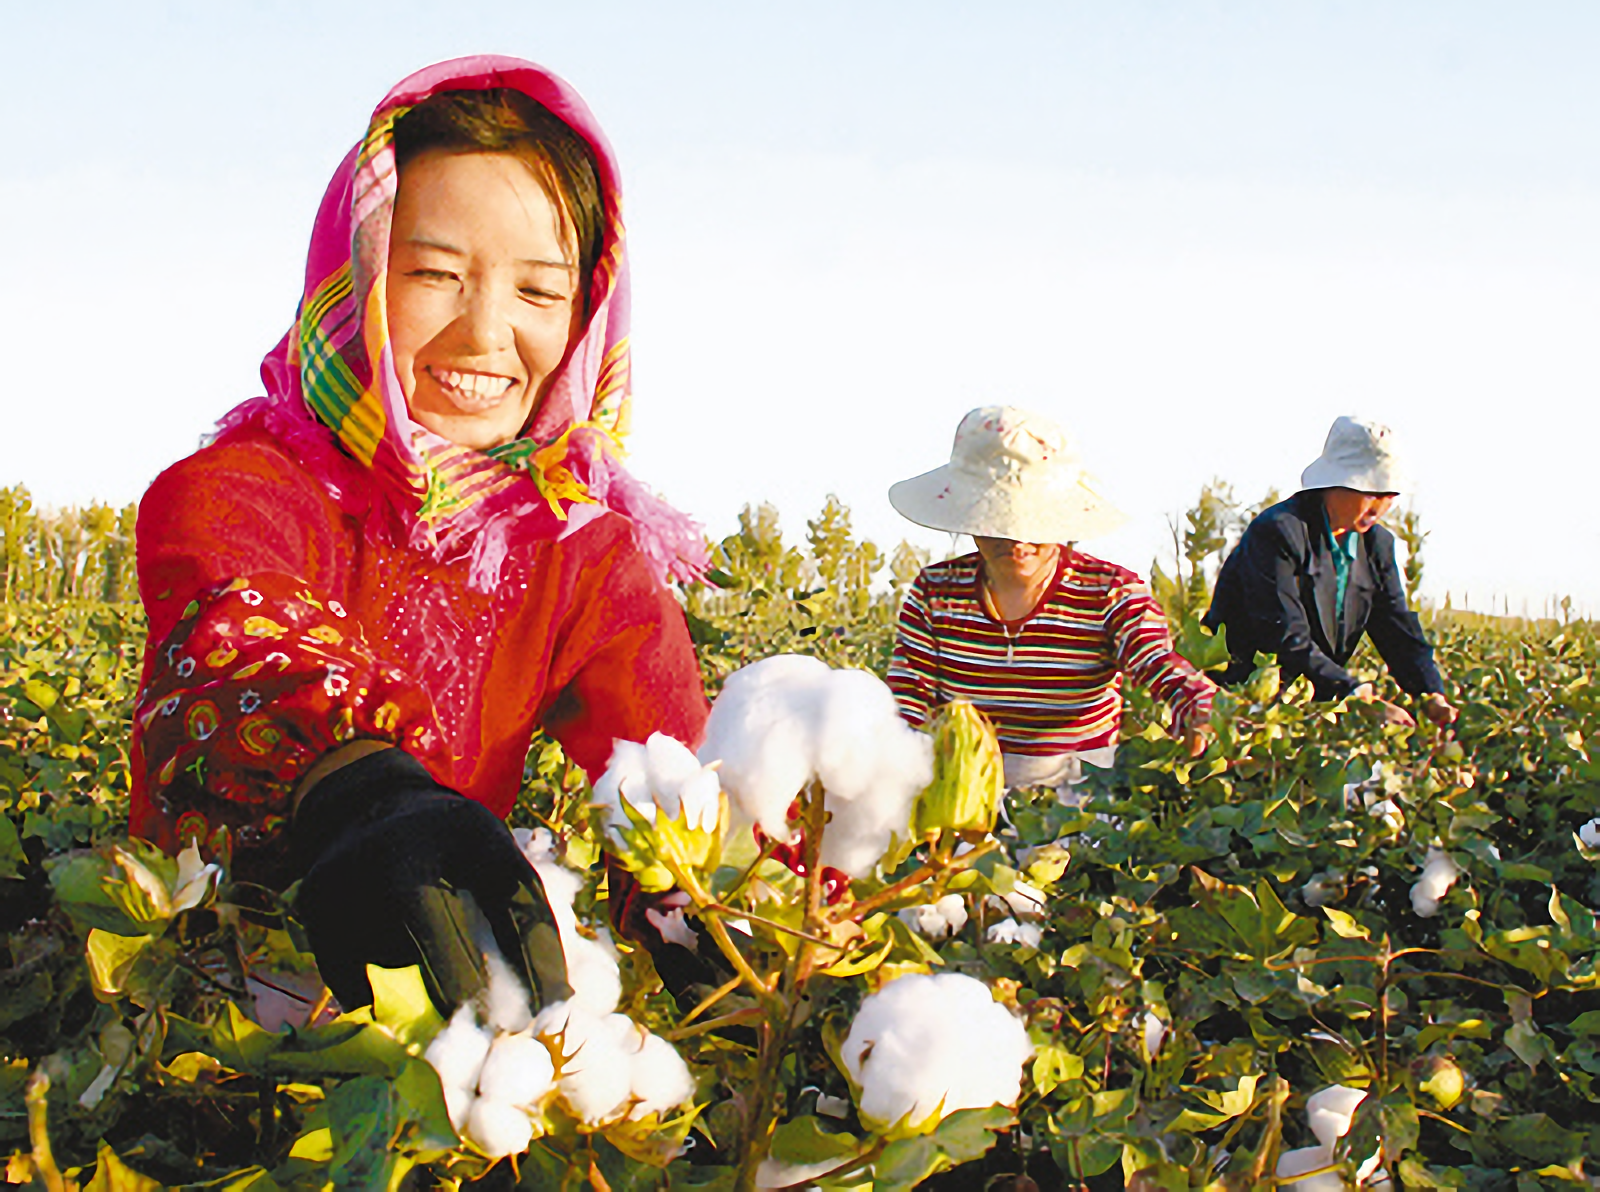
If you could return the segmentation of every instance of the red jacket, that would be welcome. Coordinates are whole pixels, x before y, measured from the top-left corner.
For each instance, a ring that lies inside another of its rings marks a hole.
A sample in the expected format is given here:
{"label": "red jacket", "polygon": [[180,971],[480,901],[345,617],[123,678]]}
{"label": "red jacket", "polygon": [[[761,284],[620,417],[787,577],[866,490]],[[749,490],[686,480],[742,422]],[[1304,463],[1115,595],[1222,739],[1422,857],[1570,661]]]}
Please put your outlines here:
{"label": "red jacket", "polygon": [[512,534],[498,587],[487,595],[468,586],[466,558],[437,562],[361,525],[267,431],[242,428],[172,467],[157,479],[141,502],[136,540],[140,587],[149,618],[149,642],[135,719],[131,831],[171,849],[194,837],[234,852],[236,875],[271,881],[281,870],[288,801],[301,775],[325,752],[356,737],[388,740],[416,755],[440,782],[504,815],[516,799],[532,734],[543,726],[591,776],[604,769],[615,739],[642,740],[656,730],[696,745],[708,712],[683,613],[642,556],[628,520],[605,512],[558,540]]}

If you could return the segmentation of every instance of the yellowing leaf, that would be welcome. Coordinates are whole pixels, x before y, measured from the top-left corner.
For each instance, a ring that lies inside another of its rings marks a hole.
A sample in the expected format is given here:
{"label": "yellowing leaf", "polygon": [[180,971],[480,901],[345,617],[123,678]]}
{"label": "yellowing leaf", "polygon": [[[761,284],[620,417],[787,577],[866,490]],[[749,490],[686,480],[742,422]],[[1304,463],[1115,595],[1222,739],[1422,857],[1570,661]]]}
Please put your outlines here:
{"label": "yellowing leaf", "polygon": [[1323,911],[1335,933],[1344,939],[1370,939],[1368,929],[1360,924],[1351,914],[1325,905]]}
{"label": "yellowing leaf", "polygon": [[102,1143],[98,1154],[94,1178],[84,1187],[84,1192],[160,1192],[162,1185],[157,1181],[141,1175],[124,1165],[109,1145]]}

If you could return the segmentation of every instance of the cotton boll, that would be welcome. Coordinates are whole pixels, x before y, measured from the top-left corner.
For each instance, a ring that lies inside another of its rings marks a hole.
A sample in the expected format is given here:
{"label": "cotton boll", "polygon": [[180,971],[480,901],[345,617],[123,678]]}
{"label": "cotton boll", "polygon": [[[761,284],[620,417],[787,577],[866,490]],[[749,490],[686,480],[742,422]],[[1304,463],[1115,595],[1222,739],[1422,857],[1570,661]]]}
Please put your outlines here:
{"label": "cotton boll", "polygon": [[1367,809],[1369,816],[1382,819],[1386,827],[1393,833],[1398,833],[1404,828],[1405,820],[1403,812],[1396,803],[1389,799],[1384,799],[1374,803]]}
{"label": "cotton boll", "polygon": [[[1331,1147],[1321,1145],[1280,1152],[1275,1174],[1281,1181],[1329,1166],[1333,1163]],[[1345,1184],[1341,1175],[1336,1171],[1330,1171],[1279,1185],[1286,1192],[1345,1192]]]}
{"label": "cotton boll", "polygon": [[491,1034],[478,1025],[473,1007],[464,1003],[434,1038],[424,1053],[424,1057],[436,1070],[445,1089],[455,1088],[469,1090],[475,1088],[492,1040]]}
{"label": "cotton boll", "polygon": [[573,998],[597,1014],[608,1014],[616,1010],[622,991],[620,973],[615,951],[608,934],[602,932],[599,939],[592,940],[577,934],[562,939],[566,957],[568,982],[573,992]]}
{"label": "cotton boll", "polygon": [[863,1000],[840,1052],[847,1071],[860,1090],[860,1112],[874,1123],[885,1127],[909,1116],[912,1123],[921,1125],[933,1114],[1000,1104],[1014,1107],[1021,1091],[1022,1067],[1034,1050],[1022,1023],[992,998],[986,985],[963,974],[911,975],[898,978]]}
{"label": "cotton boll", "polygon": [[1332,1085],[1307,1098],[1306,1109],[1308,1124],[1312,1132],[1326,1148],[1332,1148],[1340,1137],[1349,1132],[1354,1112],[1368,1094],[1363,1090],[1341,1085]]}
{"label": "cotton boll", "polygon": [[1414,912],[1421,917],[1431,917],[1437,913],[1438,903],[1443,899],[1462,872],[1452,859],[1442,850],[1437,847],[1430,847],[1425,862],[1422,876],[1412,887],[1411,896]]}
{"label": "cotton boll", "polygon": [[912,801],[932,777],[932,741],[906,726],[886,685],[866,671],[833,670],[814,658],[782,654],[748,666],[730,676],[713,707],[699,757],[704,761],[721,760],[720,781],[743,820],[755,821],[769,838],[788,843],[792,834],[787,812],[794,799],[813,778],[821,782],[832,821],[822,843],[821,862],[856,878],[869,874],[895,834],[908,832]]}
{"label": "cotton boll", "polygon": [[541,1100],[555,1085],[555,1072],[549,1051],[545,1044],[528,1034],[504,1034],[497,1038],[491,1047],[480,1074],[478,1088],[480,1096],[514,1106],[531,1106]]}
{"label": "cotton boll", "polygon": [[947,894],[934,903],[904,909],[898,913],[901,919],[927,938],[936,942],[950,937],[960,932],[969,918],[963,898],[957,894]]}
{"label": "cotton boll", "polygon": [[1152,1011],[1147,1010],[1144,1016],[1143,1025],[1143,1035],[1146,1053],[1153,1061],[1159,1053],[1167,1031],[1165,1023]]}
{"label": "cotton boll", "polygon": [[587,1123],[598,1124],[615,1118],[628,1106],[632,1087],[632,1057],[642,1049],[645,1032],[626,1016],[621,1014],[595,1015],[582,1006],[568,1003],[562,1040],[558,1087],[561,1097],[571,1111]]}
{"label": "cotton boll", "polygon": [[616,828],[628,828],[631,822],[621,806],[623,797],[650,823],[654,822],[656,806],[650,792],[646,746],[636,742],[616,740],[606,771],[593,786],[593,802],[610,809],[609,826]]}
{"label": "cotton boll", "polygon": [[711,711],[699,757],[704,762],[721,760],[721,781],[737,808],[770,837],[783,843],[791,839],[786,810],[814,774],[816,706],[831,670],[818,659],[797,655],[777,655],[747,666],[729,676]]}
{"label": "cotton boll", "polygon": [[480,1097],[472,1104],[465,1131],[466,1137],[491,1158],[496,1159],[526,1151],[533,1137],[532,1123],[527,1113],[513,1106],[485,1097]]}
{"label": "cotton boll", "polygon": [[533,1019],[527,988],[496,949],[485,953],[488,981],[484,996],[485,1019],[495,1031],[513,1033],[527,1029]]}
{"label": "cotton boll", "polygon": [[1579,838],[1585,846],[1591,849],[1600,849],[1600,817],[1590,820],[1579,828],[1578,833]]}
{"label": "cotton boll", "polygon": [[637,1054],[633,1056],[631,1067],[631,1095],[636,1102],[629,1116],[636,1120],[654,1113],[664,1113],[690,1100],[695,1092],[694,1081],[686,1064],[675,1048],[666,1040],[656,1035],[647,1033]]}
{"label": "cotton boll", "polygon": [[990,943],[1022,946],[1039,949],[1043,937],[1042,929],[1035,923],[1019,923],[1016,919],[1009,918],[990,925],[986,934],[986,940]]}
{"label": "cotton boll", "polygon": [[542,827],[534,829],[520,827],[512,830],[513,839],[531,865],[536,867],[543,862],[553,862],[557,860],[555,850],[555,838],[548,828]]}

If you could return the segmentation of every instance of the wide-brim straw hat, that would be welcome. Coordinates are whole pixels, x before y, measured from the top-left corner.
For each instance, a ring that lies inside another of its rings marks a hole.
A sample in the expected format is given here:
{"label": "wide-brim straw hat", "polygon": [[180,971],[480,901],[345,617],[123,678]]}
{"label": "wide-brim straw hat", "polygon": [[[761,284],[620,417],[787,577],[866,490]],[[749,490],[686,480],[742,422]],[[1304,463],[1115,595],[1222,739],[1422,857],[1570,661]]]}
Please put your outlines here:
{"label": "wide-brim straw hat", "polygon": [[1301,489],[1313,489],[1337,487],[1373,494],[1402,492],[1409,488],[1410,481],[1400,460],[1393,433],[1388,426],[1351,416],[1340,416],[1334,422],[1329,432],[1321,455],[1302,472]]}
{"label": "wide-brim straw hat", "polygon": [[893,508],[913,522],[937,530],[1033,543],[1076,542],[1105,534],[1123,525],[1127,518],[1094,490],[1064,429],[1046,416],[1009,406],[975,408],[963,418],[955,434],[949,464],[892,485],[888,495]]}

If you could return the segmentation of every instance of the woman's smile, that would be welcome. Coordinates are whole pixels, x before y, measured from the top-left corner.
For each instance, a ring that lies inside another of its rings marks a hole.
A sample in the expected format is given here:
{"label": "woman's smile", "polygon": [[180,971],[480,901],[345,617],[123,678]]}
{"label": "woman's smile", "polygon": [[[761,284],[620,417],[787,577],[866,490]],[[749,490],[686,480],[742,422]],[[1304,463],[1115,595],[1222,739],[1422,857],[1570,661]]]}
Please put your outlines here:
{"label": "woman's smile", "polygon": [[515,378],[496,374],[446,368],[428,364],[423,370],[450,403],[464,414],[481,414],[504,402],[518,382]]}

